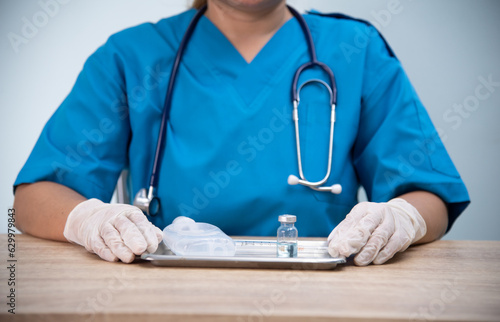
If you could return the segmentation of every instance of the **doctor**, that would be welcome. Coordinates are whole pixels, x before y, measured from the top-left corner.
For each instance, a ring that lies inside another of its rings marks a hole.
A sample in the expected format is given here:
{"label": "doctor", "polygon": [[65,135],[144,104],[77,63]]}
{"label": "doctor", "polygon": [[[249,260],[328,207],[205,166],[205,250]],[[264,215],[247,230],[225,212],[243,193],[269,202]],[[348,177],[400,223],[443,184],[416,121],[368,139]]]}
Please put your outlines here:
{"label": "doctor", "polygon": [[[177,16],[137,26],[115,34],[88,59],[71,92],[48,122],[14,185],[17,226],[21,231],[43,238],[73,242],[109,261],[131,262],[137,254],[155,251],[161,239],[161,230],[179,215],[214,224],[230,235],[274,236],[276,231],[278,214],[289,213],[297,215],[299,234],[303,236],[329,236],[329,249],[332,256],[357,254],[354,260],[357,265],[382,264],[412,244],[430,242],[442,237],[469,202],[467,191],[421,103],[394,53],[375,29],[366,23],[340,16],[330,17],[314,14],[304,15],[318,59],[333,71],[338,95],[333,150],[329,149],[331,95],[327,86],[307,80],[317,79],[334,88],[327,73],[319,68],[309,68],[299,76],[300,93],[299,122],[301,159],[297,153],[291,96],[292,80],[297,69],[311,60],[311,50],[304,29],[283,0],[208,0],[207,8],[196,25],[183,53],[171,95],[166,127],[160,131],[167,89],[177,51],[196,10],[192,9]],[[154,192],[160,203],[158,215],[147,216],[135,206],[109,204],[119,173],[129,168],[132,194],[147,186],[154,163],[158,172]],[[286,183],[290,173],[299,176],[298,160],[308,181],[321,181],[331,155],[332,167],[324,186],[342,185],[342,193],[337,194]],[[357,190],[364,186],[370,202],[357,203]],[[159,158],[155,158],[159,133],[165,135]],[[206,4],[196,0],[194,6],[197,10]]]}

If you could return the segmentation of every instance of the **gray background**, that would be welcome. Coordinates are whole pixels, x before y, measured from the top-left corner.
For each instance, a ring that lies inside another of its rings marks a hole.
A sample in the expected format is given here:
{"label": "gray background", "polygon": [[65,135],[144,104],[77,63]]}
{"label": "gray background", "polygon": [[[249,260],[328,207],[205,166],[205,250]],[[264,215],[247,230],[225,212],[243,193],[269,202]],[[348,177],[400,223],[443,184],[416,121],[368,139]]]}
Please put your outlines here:
{"label": "gray background", "polygon": [[[495,86],[487,99],[477,99],[475,91],[481,77],[500,82],[500,1],[492,0],[376,0],[335,0],[329,1],[296,0],[288,2],[301,11],[312,8],[325,12],[341,12],[369,20],[375,24],[388,40],[403,64],[416,89],[427,108],[436,127],[441,131],[447,148],[468,187],[473,202],[458,220],[446,239],[484,240],[500,240],[500,219],[495,184],[499,182],[500,140],[500,86]],[[1,133],[0,148],[1,157],[0,178],[0,233],[7,232],[7,212],[13,203],[12,185],[18,172],[28,156],[44,124],[70,90],[86,58],[114,32],[145,21],[155,21],[187,9],[188,1],[180,0],[40,0],[0,0],[0,129]],[[24,21],[38,19],[37,32],[15,50],[9,39],[9,34],[22,35]],[[461,115],[452,111],[454,104],[469,104],[475,101],[479,104],[470,108],[474,110]],[[44,4],[58,3],[49,14],[44,16]],[[447,116],[455,115],[452,122]]]}

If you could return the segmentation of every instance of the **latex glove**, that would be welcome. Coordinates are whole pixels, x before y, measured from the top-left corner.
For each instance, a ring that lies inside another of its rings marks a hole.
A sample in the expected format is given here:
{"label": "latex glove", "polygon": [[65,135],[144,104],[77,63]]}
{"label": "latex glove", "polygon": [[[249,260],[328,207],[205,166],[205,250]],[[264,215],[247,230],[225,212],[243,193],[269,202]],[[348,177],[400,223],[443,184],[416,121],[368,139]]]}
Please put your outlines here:
{"label": "latex glove", "polygon": [[427,232],[425,221],[414,206],[402,199],[397,198],[385,203],[362,202],[356,205],[341,223],[333,230],[328,238],[329,246],[328,250],[331,256],[336,257],[343,256],[347,257],[353,254],[357,253],[354,259],[355,264],[361,266],[367,265],[372,262],[376,264],[381,264],[392,258],[396,253],[406,250],[410,245],[423,237]]}
{"label": "latex glove", "polygon": [[118,261],[119,258],[122,262],[129,263],[133,261],[136,255],[140,255],[146,251],[151,252],[155,252],[162,239],[162,234],[161,230],[153,225],[146,217],[141,210],[134,206],[122,204],[112,204],[104,203],[96,199],[89,199],[79,204],[71,211],[66,222],[64,230],[64,235],[67,240],[85,247],[90,253],[95,253],[103,259],[109,261]]}

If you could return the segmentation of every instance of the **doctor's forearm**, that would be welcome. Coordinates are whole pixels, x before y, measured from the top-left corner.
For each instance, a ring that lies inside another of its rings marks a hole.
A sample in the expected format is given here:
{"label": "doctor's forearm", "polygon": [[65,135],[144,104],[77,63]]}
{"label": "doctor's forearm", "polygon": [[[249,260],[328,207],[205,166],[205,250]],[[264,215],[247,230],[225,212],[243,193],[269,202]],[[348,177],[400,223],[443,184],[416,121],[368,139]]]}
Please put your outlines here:
{"label": "doctor's forearm", "polygon": [[67,241],[63,234],[65,223],[70,212],[81,202],[87,199],[68,187],[52,182],[38,182],[31,184],[24,184],[17,187],[15,195],[14,206],[16,213],[16,226],[20,231],[38,237],[48,239],[63,241]]}
{"label": "doctor's forearm", "polygon": [[448,212],[445,203],[437,196],[431,193],[424,191],[415,191],[400,196],[398,197],[405,200],[415,207],[426,222],[427,232],[425,236],[414,244],[428,243],[443,237],[446,231],[448,223]]}

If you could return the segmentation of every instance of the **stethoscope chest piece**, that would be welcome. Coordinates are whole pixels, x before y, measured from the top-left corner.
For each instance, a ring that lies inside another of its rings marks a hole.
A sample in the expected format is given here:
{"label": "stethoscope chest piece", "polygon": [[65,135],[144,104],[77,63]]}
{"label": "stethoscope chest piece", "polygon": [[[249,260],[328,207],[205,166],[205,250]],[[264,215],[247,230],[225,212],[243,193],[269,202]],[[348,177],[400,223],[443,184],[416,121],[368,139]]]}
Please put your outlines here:
{"label": "stethoscope chest piece", "polygon": [[146,215],[151,216],[155,216],[159,213],[160,207],[160,202],[158,198],[153,195],[153,187],[150,187],[149,192],[144,188],[140,189],[136,195],[134,199],[134,205],[143,211]]}

